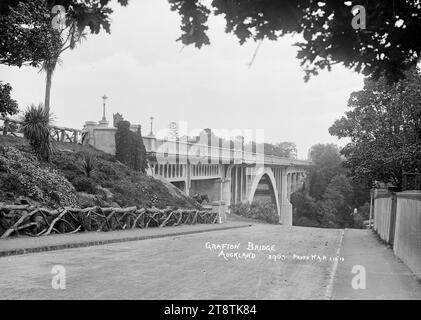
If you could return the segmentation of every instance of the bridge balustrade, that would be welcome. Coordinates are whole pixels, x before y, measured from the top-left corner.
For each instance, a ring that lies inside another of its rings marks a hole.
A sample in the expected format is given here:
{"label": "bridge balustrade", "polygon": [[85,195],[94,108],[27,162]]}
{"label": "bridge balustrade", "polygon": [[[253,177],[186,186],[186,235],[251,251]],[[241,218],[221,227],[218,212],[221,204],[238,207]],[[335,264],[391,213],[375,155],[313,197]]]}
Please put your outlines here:
{"label": "bridge balustrade", "polygon": [[153,174],[153,176],[158,176],[164,178],[169,181],[182,181],[186,179],[186,165],[184,164],[172,164],[168,163],[164,164],[154,163],[152,164],[151,165],[151,170]]}
{"label": "bridge balustrade", "polygon": [[228,164],[232,163],[237,164],[243,163],[288,166],[302,166],[306,167],[312,163],[305,160],[300,160],[281,157],[270,155],[265,155],[261,153],[249,151],[246,149],[230,148],[207,145],[179,140],[168,140],[156,139],[156,148],[152,149],[152,143],[148,143],[148,147],[151,149],[146,151],[156,152],[156,155],[166,161],[170,162],[174,161],[177,155],[179,163],[187,163],[187,160],[193,164],[208,162],[215,164]]}
{"label": "bridge balustrade", "polygon": [[191,165],[191,179],[195,180],[199,179],[208,178],[219,178],[220,176],[220,166],[217,164],[194,164],[196,165]]}

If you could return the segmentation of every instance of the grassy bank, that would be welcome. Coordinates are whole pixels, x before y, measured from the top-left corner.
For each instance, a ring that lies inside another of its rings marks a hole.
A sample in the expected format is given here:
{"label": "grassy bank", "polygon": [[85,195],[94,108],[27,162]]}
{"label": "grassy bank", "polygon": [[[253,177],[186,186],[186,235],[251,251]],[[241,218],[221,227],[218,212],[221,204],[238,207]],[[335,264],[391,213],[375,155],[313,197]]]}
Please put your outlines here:
{"label": "grassy bank", "polygon": [[0,136],[0,202],[15,203],[17,199],[22,198],[26,201],[40,204],[55,208],[61,206],[70,205],[82,207],[99,206],[103,207],[116,206],[122,207],[131,206],[154,207],[161,208],[169,206],[192,208],[196,205],[194,201],[176,190],[158,180],[146,175],[131,170],[110,155],[91,147],[74,144],[54,142],[54,152],[50,162],[40,162],[33,154],[28,143],[25,139],[11,136]]}

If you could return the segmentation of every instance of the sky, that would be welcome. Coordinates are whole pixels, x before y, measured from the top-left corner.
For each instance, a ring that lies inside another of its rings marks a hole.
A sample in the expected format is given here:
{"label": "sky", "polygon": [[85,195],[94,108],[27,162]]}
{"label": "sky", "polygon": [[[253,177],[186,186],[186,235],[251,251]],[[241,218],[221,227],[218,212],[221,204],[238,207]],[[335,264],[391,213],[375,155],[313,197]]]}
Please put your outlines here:
{"label": "sky", "polygon": [[[56,125],[77,128],[82,128],[85,121],[99,121],[102,116],[102,95],[108,95],[106,117],[112,124],[112,114],[118,112],[133,124],[141,123],[143,135],[150,132],[150,116],[154,117],[154,131],[167,128],[170,122],[186,121],[188,133],[195,129],[210,128],[217,130],[264,130],[265,142],[291,141],[296,143],[299,159],[307,158],[309,148],[316,143],[335,143],[342,147],[346,142],[329,135],[328,128],[348,110],[347,103],[350,93],[363,88],[363,76],[340,66],[335,66],[331,72],[324,71],[305,84],[304,74],[296,57],[297,48],[291,45],[299,40],[299,36],[287,36],[277,41],[264,40],[251,67],[248,66],[257,47],[257,43],[251,41],[241,46],[233,35],[224,33],[224,17],[212,17],[208,22],[211,45],[198,49],[193,46],[184,47],[177,39],[180,35],[180,18],[176,12],[172,12],[166,0],[132,1],[127,7],[113,6],[111,34],[88,35],[87,39],[74,50],[68,50],[61,57],[62,63],[57,67],[53,77],[51,97],[51,107]],[[0,66],[0,79],[11,84],[13,88],[12,96],[23,110],[29,105],[43,102],[45,90],[45,75],[34,68],[28,67],[17,68]]]}

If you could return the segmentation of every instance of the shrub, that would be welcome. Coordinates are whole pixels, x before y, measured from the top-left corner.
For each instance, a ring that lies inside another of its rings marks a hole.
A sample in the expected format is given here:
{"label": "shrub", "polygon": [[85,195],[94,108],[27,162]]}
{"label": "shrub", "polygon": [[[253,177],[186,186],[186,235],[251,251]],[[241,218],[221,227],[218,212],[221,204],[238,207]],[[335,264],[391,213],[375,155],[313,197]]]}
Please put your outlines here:
{"label": "shrub", "polygon": [[278,217],[276,206],[269,202],[259,202],[255,201],[250,204],[248,203],[241,203],[230,206],[231,212],[238,215],[250,218],[261,220],[270,223],[275,224],[279,224],[279,215]]}
{"label": "shrub", "polygon": [[91,194],[95,194],[97,191],[97,186],[96,184],[91,178],[82,176],[77,176],[71,182],[77,191],[82,192],[86,192]]}
{"label": "shrub", "polygon": [[45,168],[40,167],[40,164],[34,155],[25,154],[13,147],[5,147],[0,154],[0,166],[2,169],[2,181],[13,181],[13,184],[6,183],[1,185],[2,191],[14,191],[38,201],[49,204],[53,206],[77,206],[77,202],[74,188],[71,183],[67,180],[57,171],[53,169]]}
{"label": "shrub", "polygon": [[89,152],[83,152],[81,156],[81,166],[82,172],[87,176],[85,177],[90,177],[96,172],[97,164],[97,160],[95,156],[91,153]]}
{"label": "shrub", "polygon": [[29,140],[30,145],[39,158],[46,161],[49,161],[52,150],[52,145],[50,135],[50,130],[49,126],[51,118],[48,110],[43,107],[41,103],[38,106],[32,105],[28,107],[24,115],[23,124],[23,131],[25,138]]}
{"label": "shrub", "polygon": [[16,114],[18,111],[18,105],[16,101],[12,99],[10,95],[12,88],[9,83],[7,83],[3,84],[1,80],[0,83],[0,116],[4,116]]}
{"label": "shrub", "polygon": [[116,180],[117,180],[121,179],[117,171],[114,166],[109,163],[102,161],[98,161],[97,166],[97,171],[96,169],[97,176],[100,180],[107,181],[111,179]]}

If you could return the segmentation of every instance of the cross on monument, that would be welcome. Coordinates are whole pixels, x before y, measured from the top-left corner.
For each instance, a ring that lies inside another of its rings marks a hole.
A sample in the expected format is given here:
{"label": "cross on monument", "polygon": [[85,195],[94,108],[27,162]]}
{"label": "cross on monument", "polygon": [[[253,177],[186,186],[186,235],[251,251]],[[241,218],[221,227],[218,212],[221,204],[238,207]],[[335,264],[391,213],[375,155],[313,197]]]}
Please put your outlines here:
{"label": "cross on monument", "polygon": [[105,113],[105,109],[106,99],[108,99],[108,98],[105,94],[102,96],[103,102],[103,112],[102,121],[106,121]]}

